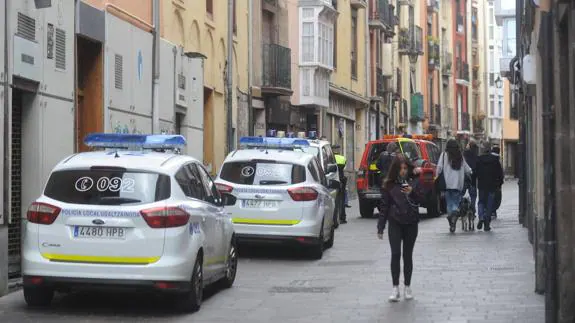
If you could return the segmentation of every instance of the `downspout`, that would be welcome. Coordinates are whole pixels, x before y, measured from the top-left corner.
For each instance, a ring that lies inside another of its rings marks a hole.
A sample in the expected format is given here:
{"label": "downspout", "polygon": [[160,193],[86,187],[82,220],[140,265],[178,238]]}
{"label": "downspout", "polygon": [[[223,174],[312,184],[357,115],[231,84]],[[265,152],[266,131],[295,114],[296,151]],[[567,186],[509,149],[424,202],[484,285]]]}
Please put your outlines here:
{"label": "downspout", "polygon": [[[371,76],[370,47],[369,22],[369,11],[370,13],[369,1],[367,1],[365,10],[367,14],[364,15],[365,35],[365,51],[366,67],[365,71],[366,81],[366,87],[365,94],[370,102],[371,80]],[[367,105],[367,112],[365,115],[364,129],[366,128],[365,125],[368,125],[369,116],[371,112],[371,105],[369,102]],[[365,142],[369,141],[369,127],[364,132]],[[378,112],[377,119],[375,120],[379,120],[379,110]],[[378,129],[376,129],[377,134]]]}
{"label": "downspout", "polygon": [[159,111],[159,92],[160,70],[160,49],[159,51],[160,43],[160,0],[153,0],[152,6],[153,20],[153,56],[152,67],[153,73],[152,96],[152,133],[156,134],[160,132]]}
{"label": "downspout", "polygon": [[[73,91],[74,95],[74,112],[75,110],[73,121],[74,119],[74,133],[77,134],[79,129],[78,124],[78,97],[77,92],[79,81],[79,75],[77,65],[78,67],[78,52],[77,35],[79,31],[79,0],[75,0],[74,3],[75,12],[74,27],[74,89]],[[76,134],[73,138],[74,146],[75,151],[79,151],[80,142],[78,142],[78,137]]]}
{"label": "downspout", "polygon": [[232,106],[233,98],[232,99],[233,93],[232,89],[233,85],[233,20],[234,0],[228,0],[228,19],[227,42],[227,69],[226,73],[227,93],[227,100],[226,104],[227,106],[226,112],[227,122],[227,153],[232,152],[234,148],[232,126],[232,116],[233,110]]}
{"label": "downspout", "polygon": [[253,137],[254,133],[253,110],[253,95],[252,91],[253,75],[252,76],[253,70],[253,26],[251,22],[253,21],[253,1],[248,1],[248,25],[247,23],[248,31],[248,135]]}
{"label": "downspout", "polygon": [[552,323],[557,322],[558,306],[557,307],[558,293],[557,287],[556,230],[555,184],[555,172],[554,168],[555,162],[555,142],[554,99],[553,66],[554,62],[552,58],[554,53],[553,22],[553,14],[546,12],[541,12],[540,39],[543,39],[541,51],[552,67],[543,72],[542,93],[542,106],[543,110],[542,117],[543,122],[544,154],[544,179],[545,195],[544,199],[545,221],[545,230],[544,234],[545,244],[545,261],[546,265],[545,301],[546,323]]}
{"label": "downspout", "polygon": [[3,146],[3,188],[4,186],[3,195],[3,219],[0,223],[7,223],[9,216],[9,198],[10,176],[9,169],[10,165],[9,161],[10,151],[10,106],[9,93],[10,89],[9,85],[10,81],[8,64],[9,66],[9,41],[8,43],[9,35],[9,5],[10,0],[5,0],[5,12],[4,17],[5,21],[4,40],[4,92],[3,99],[4,103]]}

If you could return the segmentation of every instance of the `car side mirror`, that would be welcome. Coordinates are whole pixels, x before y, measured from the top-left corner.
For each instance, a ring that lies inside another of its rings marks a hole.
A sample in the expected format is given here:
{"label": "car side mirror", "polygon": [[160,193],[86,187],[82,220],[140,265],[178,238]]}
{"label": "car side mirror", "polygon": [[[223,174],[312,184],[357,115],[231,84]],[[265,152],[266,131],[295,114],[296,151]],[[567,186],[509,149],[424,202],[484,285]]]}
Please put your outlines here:
{"label": "car side mirror", "polygon": [[225,206],[230,206],[235,205],[236,201],[236,198],[233,196],[229,194],[227,194],[223,193],[221,198],[222,200],[222,205]]}
{"label": "car side mirror", "polygon": [[326,173],[333,173],[338,171],[338,169],[337,164],[328,164],[327,167]]}
{"label": "car side mirror", "polygon": [[340,187],[340,183],[337,181],[333,180],[329,180],[328,184],[328,188],[331,189],[339,189]]}

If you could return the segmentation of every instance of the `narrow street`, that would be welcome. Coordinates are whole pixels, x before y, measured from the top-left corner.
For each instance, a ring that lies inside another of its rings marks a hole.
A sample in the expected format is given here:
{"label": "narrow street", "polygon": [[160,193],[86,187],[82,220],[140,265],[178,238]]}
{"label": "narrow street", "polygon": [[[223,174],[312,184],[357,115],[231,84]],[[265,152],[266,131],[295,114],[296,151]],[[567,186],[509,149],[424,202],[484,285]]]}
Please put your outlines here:
{"label": "narrow street", "polygon": [[375,232],[376,220],[358,218],[357,202],[349,215],[350,221],[338,230],[334,248],[327,251],[321,261],[306,260],[298,253],[288,250],[260,249],[243,253],[235,286],[229,290],[211,293],[198,313],[190,315],[174,314],[169,305],[150,297],[126,294],[73,294],[58,298],[51,309],[33,310],[26,308],[21,291],[0,298],[0,322],[159,322],[402,322],[501,322],[544,323],[544,298],[534,293],[534,269],[532,249],[527,240],[527,233],[517,222],[518,195],[517,182],[511,181],[504,185],[504,200],[492,232],[462,233],[459,228],[455,234],[449,234],[445,218],[422,220],[415,250],[413,286],[415,300],[393,304],[387,302],[391,284],[388,242],[377,240]]}

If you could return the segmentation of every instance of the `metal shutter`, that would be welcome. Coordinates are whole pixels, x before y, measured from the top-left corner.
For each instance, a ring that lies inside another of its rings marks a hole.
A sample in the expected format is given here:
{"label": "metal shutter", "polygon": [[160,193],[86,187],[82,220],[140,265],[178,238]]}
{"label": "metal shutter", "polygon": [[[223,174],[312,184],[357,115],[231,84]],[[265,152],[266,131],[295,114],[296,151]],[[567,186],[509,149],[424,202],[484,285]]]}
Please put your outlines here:
{"label": "metal shutter", "polygon": [[17,35],[23,38],[27,39],[31,41],[35,41],[36,22],[35,19],[21,13],[18,13],[17,31]]}
{"label": "metal shutter", "polygon": [[12,110],[12,136],[11,141],[12,145],[11,154],[11,211],[8,229],[8,253],[9,257],[8,266],[8,278],[13,279],[21,277],[21,187],[21,137],[21,122],[22,114],[20,105],[13,103]]}
{"label": "metal shutter", "polygon": [[115,53],[115,58],[114,73],[115,79],[114,77],[115,88],[121,90],[123,89],[123,56],[116,54]]}
{"label": "metal shutter", "polygon": [[66,70],[66,34],[65,30],[60,29],[56,27],[55,38],[55,67],[61,70]]}

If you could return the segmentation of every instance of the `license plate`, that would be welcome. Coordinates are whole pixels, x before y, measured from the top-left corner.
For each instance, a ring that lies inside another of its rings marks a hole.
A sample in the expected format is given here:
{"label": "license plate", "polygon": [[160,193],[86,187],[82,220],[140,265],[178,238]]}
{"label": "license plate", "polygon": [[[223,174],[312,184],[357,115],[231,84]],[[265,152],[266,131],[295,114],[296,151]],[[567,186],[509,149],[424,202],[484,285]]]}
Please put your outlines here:
{"label": "license plate", "polygon": [[108,227],[80,226],[74,226],[74,238],[81,239],[98,239],[121,240],[125,240],[126,236],[126,228]]}
{"label": "license plate", "polygon": [[242,207],[245,208],[276,208],[277,206],[277,201],[254,200],[253,200],[242,200]]}

